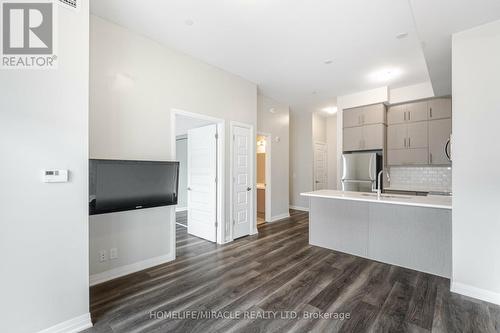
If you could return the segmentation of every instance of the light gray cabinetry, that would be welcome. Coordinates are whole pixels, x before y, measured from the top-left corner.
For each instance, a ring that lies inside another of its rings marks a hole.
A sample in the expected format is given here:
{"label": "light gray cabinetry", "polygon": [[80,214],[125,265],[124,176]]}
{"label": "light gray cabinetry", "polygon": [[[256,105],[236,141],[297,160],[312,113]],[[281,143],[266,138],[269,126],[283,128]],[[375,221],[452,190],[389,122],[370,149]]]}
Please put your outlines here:
{"label": "light gray cabinetry", "polygon": [[446,150],[446,145],[450,137],[452,129],[452,124],[451,119],[441,119],[437,120],[429,121],[428,127],[429,135],[429,164],[436,165],[447,165],[451,164],[451,162],[446,155],[445,148]]}
{"label": "light gray cabinetry", "polygon": [[414,102],[416,103],[403,104],[390,107],[387,113],[387,120],[389,125],[421,121],[424,121],[428,119],[428,102]]}
{"label": "light gray cabinetry", "polygon": [[407,125],[408,129],[407,142],[407,148],[411,149],[412,148],[428,148],[428,127],[427,122],[421,122],[411,123]]}
{"label": "light gray cabinetry", "polygon": [[411,149],[388,149],[387,154],[387,164],[392,166],[409,165],[424,165],[428,164],[428,148],[413,148]]}
{"label": "light gray cabinetry", "polygon": [[447,98],[439,98],[431,100],[400,105],[390,107],[387,112],[388,125],[387,132],[387,144],[388,148],[387,157],[387,165],[443,165],[450,164],[445,152],[446,143],[450,136],[451,132],[451,100]]}
{"label": "light gray cabinetry", "polygon": [[343,150],[346,151],[351,151],[362,150],[363,148],[363,126],[358,126],[360,127],[356,127],[344,128],[343,133]]}
{"label": "light gray cabinetry", "polygon": [[452,103],[451,99],[447,98],[437,98],[439,99],[434,99],[429,101],[428,103],[429,107],[429,120],[441,119],[450,118],[452,117]]}
{"label": "light gray cabinetry", "polygon": [[386,111],[385,105],[381,104],[374,105],[366,106],[355,108],[343,110],[343,127],[353,127],[366,125],[375,124],[385,123]]}
{"label": "light gray cabinetry", "polygon": [[344,110],[343,115],[343,151],[377,150],[384,149],[386,133],[386,110],[385,105],[381,104],[367,106]]}

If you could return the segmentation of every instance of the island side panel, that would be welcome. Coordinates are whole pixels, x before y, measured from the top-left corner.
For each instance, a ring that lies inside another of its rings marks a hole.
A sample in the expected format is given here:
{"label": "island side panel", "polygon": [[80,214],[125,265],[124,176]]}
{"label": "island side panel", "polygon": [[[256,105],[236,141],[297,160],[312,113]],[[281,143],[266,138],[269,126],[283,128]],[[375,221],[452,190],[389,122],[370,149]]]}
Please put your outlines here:
{"label": "island side panel", "polygon": [[310,244],[363,257],[367,257],[368,253],[369,207],[369,203],[326,198],[322,198],[310,197],[310,211],[309,240]]}
{"label": "island side panel", "polygon": [[451,277],[452,249],[451,210],[418,207],[378,204],[370,204],[370,224],[368,248],[368,256],[372,259],[409,268],[449,278]]}

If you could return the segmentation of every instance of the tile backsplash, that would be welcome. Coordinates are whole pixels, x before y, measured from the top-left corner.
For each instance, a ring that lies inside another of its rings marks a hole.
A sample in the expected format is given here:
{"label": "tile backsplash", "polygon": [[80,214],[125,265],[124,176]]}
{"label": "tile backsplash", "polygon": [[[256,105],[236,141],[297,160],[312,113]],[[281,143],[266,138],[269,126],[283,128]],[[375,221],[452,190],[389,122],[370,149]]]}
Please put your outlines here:
{"label": "tile backsplash", "polygon": [[452,192],[452,171],[451,167],[433,167],[427,166],[425,167],[391,167],[389,171],[391,180],[390,185],[390,189],[433,191],[445,191]]}

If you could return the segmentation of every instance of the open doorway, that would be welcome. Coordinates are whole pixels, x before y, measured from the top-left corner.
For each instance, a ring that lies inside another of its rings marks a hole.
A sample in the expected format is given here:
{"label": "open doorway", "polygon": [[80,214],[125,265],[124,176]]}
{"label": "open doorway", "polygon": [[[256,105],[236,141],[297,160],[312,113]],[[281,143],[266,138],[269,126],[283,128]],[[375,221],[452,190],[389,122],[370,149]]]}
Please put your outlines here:
{"label": "open doorway", "polygon": [[271,221],[271,154],[271,135],[264,133],[258,133],[256,145],[257,159],[257,179],[256,183],[257,195],[257,226]]}
{"label": "open doorway", "polygon": [[178,203],[175,213],[175,232],[177,248],[177,252],[182,248],[206,242],[221,242],[219,227],[223,210],[223,173],[223,138],[224,124],[223,120],[178,110],[172,110],[172,136],[174,157],[180,163],[179,178]]}

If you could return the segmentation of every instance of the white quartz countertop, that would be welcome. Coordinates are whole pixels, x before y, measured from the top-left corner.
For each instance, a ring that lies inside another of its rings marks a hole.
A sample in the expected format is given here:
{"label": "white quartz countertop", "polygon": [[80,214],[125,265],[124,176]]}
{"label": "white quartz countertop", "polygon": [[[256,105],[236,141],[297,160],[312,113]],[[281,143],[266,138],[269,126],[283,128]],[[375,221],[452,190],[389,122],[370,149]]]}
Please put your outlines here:
{"label": "white quartz countertop", "polygon": [[386,194],[382,194],[380,198],[378,198],[376,193],[353,192],[332,190],[319,190],[317,191],[301,193],[302,196],[334,199],[369,202],[371,203],[390,204],[423,207],[443,209],[452,209],[452,197],[448,196],[416,196],[406,195]]}

